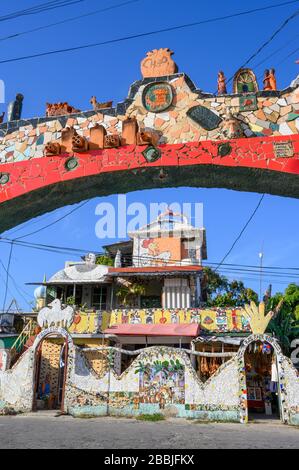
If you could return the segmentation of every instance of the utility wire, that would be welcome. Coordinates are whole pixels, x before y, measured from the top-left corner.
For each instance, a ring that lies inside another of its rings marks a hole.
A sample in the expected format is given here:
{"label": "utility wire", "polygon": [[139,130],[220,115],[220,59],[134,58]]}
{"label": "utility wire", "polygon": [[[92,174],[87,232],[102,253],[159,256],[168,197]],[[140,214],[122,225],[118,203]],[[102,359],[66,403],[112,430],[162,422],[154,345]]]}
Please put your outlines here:
{"label": "utility wire", "polygon": [[5,308],[7,297],[8,290],[9,274],[10,267],[13,250],[13,247],[14,245],[12,241],[10,248],[9,257],[7,267],[5,270],[6,270],[6,277],[4,294],[3,305],[3,310],[4,312]]}
{"label": "utility wire", "polygon": [[28,233],[19,237],[15,238],[13,241],[21,240],[22,239],[30,236],[40,232],[46,229],[51,227],[57,223],[61,221],[75,212],[80,209],[87,204],[90,200],[86,200],[88,201],[85,201],[78,206],[74,208],[62,216],[48,224],[30,233]]}
{"label": "utility wire", "polygon": [[[242,16],[283,6],[295,3],[298,3],[299,0],[290,1],[259,8],[254,9],[232,14],[208,19],[161,29],[132,35],[94,43],[62,49],[53,50],[35,54],[7,59],[0,61],[0,64],[8,63],[25,60],[56,54],[75,51],[95,47],[112,44],[154,35],[166,32],[175,31],[213,22],[221,21],[232,18]],[[250,60],[258,54],[256,53],[251,56]],[[265,43],[259,50],[259,52],[265,47]],[[294,14],[286,21],[290,21],[295,14]],[[274,37],[279,31],[272,36]],[[270,41],[270,40],[267,41],[267,45]]]}
{"label": "utility wire", "polygon": [[299,48],[297,48],[291,52],[284,58],[279,62],[278,63],[277,65],[279,65],[284,62],[290,57],[299,51]]}
{"label": "utility wire", "polygon": [[[0,242],[8,244],[14,243],[15,245],[19,245],[23,247],[31,248],[36,249],[40,249],[43,251],[50,251],[54,250],[61,254],[65,253],[69,255],[74,254],[78,255],[85,254],[89,252],[95,252],[99,256],[103,255],[110,256],[105,252],[99,252],[96,250],[90,248],[78,248],[44,244],[40,244],[32,242],[20,241],[14,240],[7,238],[0,238]],[[157,257],[149,256],[142,256],[124,255],[123,258],[127,259],[127,263],[138,260],[149,260],[165,262],[167,266],[167,264],[172,264],[176,262],[180,263],[182,261],[173,259],[168,262]],[[255,265],[240,264],[234,263],[226,263],[222,262],[221,265],[233,269],[237,267],[244,268],[248,272],[253,272],[250,270],[255,270],[259,273],[259,266]],[[277,271],[282,270],[295,271],[299,271],[299,267],[266,266],[264,266],[263,270],[272,270]],[[203,266],[211,267],[213,270],[215,265],[219,266],[220,262],[207,262],[203,261]],[[296,273],[287,273],[291,275],[296,275]]]}
{"label": "utility wire", "polygon": [[129,0],[124,2],[104,8],[92,11],[88,13],[72,17],[56,22],[45,25],[17,33],[11,34],[7,36],[0,38],[0,41],[4,41],[10,39],[16,38],[21,36],[39,31],[74,21],[108,11],[112,10],[135,3],[142,1],[143,0]]}
{"label": "utility wire", "polygon": [[255,63],[252,67],[255,69],[256,69],[261,66],[261,65],[267,61],[272,57],[282,50],[290,44],[293,44],[295,40],[299,37],[299,34],[296,34],[294,37],[285,43],[280,47],[267,56],[262,60],[256,64]]}
{"label": "utility wire", "polygon": [[[267,40],[249,57],[238,70],[242,69],[252,61],[265,47],[269,45],[280,32],[287,26],[289,22],[299,15],[299,10],[296,10],[296,11],[283,21],[283,22],[279,27],[279,28],[274,31],[268,40]],[[234,79],[235,75],[235,73],[227,80],[227,84],[228,84]],[[217,92],[216,90],[214,94],[218,93]]]}
{"label": "utility wire", "polygon": [[247,221],[239,234],[228,251],[222,259],[221,261],[215,269],[216,272],[222,264],[232,251],[235,246],[245,231],[247,227],[255,215],[259,208],[265,196],[265,194],[263,194],[259,200],[258,203],[253,212]]}
{"label": "utility wire", "polygon": [[[15,280],[12,275],[8,273],[9,277],[13,283],[17,292],[19,295],[27,304],[29,306],[32,308],[32,304],[28,302],[28,301],[23,294],[24,294],[29,298],[32,300],[32,296],[29,294],[17,284]],[[7,275],[7,269],[1,259],[0,258],[0,262],[3,268]],[[8,286],[8,291],[12,296],[13,297],[15,296],[12,292]]]}
{"label": "utility wire", "polygon": [[2,22],[15,19],[20,17],[25,16],[42,13],[54,9],[63,7],[68,6],[86,1],[87,0],[55,0],[57,1],[48,2],[41,4],[36,5],[30,8],[23,10],[16,11],[6,15],[0,17],[0,22]]}

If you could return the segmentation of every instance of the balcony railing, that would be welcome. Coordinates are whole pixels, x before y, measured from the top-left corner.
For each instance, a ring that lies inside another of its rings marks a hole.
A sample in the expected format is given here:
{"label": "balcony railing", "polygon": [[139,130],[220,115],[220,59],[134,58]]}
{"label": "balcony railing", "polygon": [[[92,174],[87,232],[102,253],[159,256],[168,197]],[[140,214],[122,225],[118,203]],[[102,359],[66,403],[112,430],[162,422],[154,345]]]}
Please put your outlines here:
{"label": "balcony railing", "polygon": [[70,333],[75,334],[94,334],[102,332],[111,325],[128,324],[185,324],[196,323],[200,325],[202,330],[214,332],[250,332],[250,327],[248,322],[242,314],[241,309],[224,309],[216,308],[204,309],[196,308],[180,309],[145,308],[141,309],[115,309],[111,311],[77,311],[75,315],[73,323],[69,329]]}

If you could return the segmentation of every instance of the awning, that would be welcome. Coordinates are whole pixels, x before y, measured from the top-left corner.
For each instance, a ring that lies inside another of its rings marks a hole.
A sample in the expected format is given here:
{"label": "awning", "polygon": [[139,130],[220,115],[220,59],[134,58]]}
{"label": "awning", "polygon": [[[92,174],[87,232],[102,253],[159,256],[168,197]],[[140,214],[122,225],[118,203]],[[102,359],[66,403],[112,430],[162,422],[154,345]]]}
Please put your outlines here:
{"label": "awning", "polygon": [[194,337],[198,336],[200,328],[199,324],[194,323],[192,324],[149,324],[146,325],[142,324],[121,324],[112,326],[105,330],[104,331],[105,334],[111,334],[129,336],[164,336],[187,337]]}
{"label": "awning", "polygon": [[188,275],[192,275],[203,272],[203,267],[198,265],[190,265],[172,266],[166,265],[168,266],[154,266],[132,267],[124,267],[120,268],[110,267],[108,272],[108,276],[115,277],[122,277],[126,276],[131,277],[156,276],[169,276]]}

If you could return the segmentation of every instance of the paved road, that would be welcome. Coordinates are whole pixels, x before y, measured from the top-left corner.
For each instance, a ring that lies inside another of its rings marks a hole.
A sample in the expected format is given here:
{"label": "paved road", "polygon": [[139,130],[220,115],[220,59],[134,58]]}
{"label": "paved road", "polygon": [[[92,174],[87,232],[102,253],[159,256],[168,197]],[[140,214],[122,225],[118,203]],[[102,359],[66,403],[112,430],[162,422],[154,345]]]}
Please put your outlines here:
{"label": "paved road", "polygon": [[161,422],[141,422],[134,419],[119,418],[75,419],[69,416],[56,417],[51,413],[42,412],[34,414],[0,417],[0,448],[43,448],[47,449],[60,448],[67,448],[140,449],[179,449],[190,448],[197,449],[208,448],[212,449],[219,448],[223,449],[228,448],[299,448],[299,429],[283,425],[278,422],[254,423],[246,425],[227,423],[204,424],[180,419],[171,419]]}

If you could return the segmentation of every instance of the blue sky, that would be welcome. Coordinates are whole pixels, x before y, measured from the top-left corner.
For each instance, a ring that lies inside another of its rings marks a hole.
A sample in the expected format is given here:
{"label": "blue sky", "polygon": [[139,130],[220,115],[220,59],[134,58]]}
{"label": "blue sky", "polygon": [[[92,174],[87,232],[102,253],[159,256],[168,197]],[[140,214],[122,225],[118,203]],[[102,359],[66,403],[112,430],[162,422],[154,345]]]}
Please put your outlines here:
{"label": "blue sky", "polygon": [[[175,59],[181,71],[187,73],[201,90],[215,92],[218,70],[223,69],[227,77],[231,76],[245,61],[299,5],[298,3],[241,17],[100,47],[25,61],[2,64],[0,68],[0,79],[5,81],[7,103],[20,91],[24,94],[23,118],[45,115],[45,102],[67,101],[81,110],[90,109],[89,100],[93,94],[100,101],[113,99],[115,103],[125,98],[131,83],[140,78],[140,62],[147,51],[155,48],[168,47],[175,51]],[[253,0],[247,4],[231,0],[208,2],[186,0],[182,3],[172,0],[141,0],[133,4],[48,29],[1,42],[1,60],[57,49],[121,37],[260,7],[280,2]],[[263,246],[265,266],[299,267],[299,200],[266,195],[256,216],[226,262],[255,265],[259,263],[258,254]],[[210,262],[218,262],[229,248],[258,202],[260,195],[219,189],[172,188],[132,193],[128,194],[128,202],[201,202],[204,206],[204,224],[207,230],[208,258]],[[100,240],[95,236],[96,207],[99,202],[116,202],[116,196],[92,199],[87,205],[59,223],[24,240],[41,243],[101,250],[100,246],[117,240]],[[61,255],[14,247],[10,271],[19,289],[10,281],[8,301],[14,296],[26,310],[34,289],[25,282],[42,280],[44,272],[48,277],[63,266],[65,259],[78,259],[74,256]],[[287,55],[298,47],[298,17],[283,30],[283,31],[250,65],[260,78],[265,68],[276,67],[278,88],[286,88],[299,72],[299,67],[294,61],[299,58],[299,52],[286,59]],[[1,23],[0,37],[19,32],[120,3],[121,0],[106,1],[86,0],[76,5]],[[6,236],[20,236],[48,224],[71,209],[65,207],[7,232]],[[43,2],[42,0],[22,1],[11,0],[0,8],[0,16]],[[283,290],[291,279],[266,275],[263,281],[263,289],[271,280],[274,291]],[[229,273],[229,277],[242,278],[247,285],[259,291],[259,279],[250,274],[234,275]],[[5,272],[0,265],[0,310],[3,302]],[[9,251],[8,245],[0,244],[0,258],[6,265]],[[280,48],[282,49],[258,67],[258,63]],[[0,104],[0,113],[7,107]]]}

